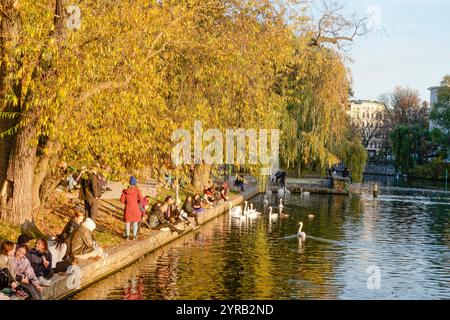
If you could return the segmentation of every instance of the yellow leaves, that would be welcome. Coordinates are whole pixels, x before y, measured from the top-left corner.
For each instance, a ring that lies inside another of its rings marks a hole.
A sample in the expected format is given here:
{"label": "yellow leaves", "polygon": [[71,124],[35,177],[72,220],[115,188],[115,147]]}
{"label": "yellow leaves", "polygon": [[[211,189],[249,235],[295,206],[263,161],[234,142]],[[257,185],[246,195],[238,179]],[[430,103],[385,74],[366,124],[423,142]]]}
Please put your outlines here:
{"label": "yellow leaves", "polygon": [[[48,43],[48,34],[52,27],[52,0],[24,2],[24,39],[17,56],[24,54],[24,67],[16,75],[25,79],[27,89],[35,91],[36,98],[32,105],[42,108],[40,123],[44,134],[54,133],[65,147],[65,156],[87,163],[99,158],[114,166],[117,174],[129,167],[150,163],[157,168],[170,158],[172,131],[179,128],[191,129],[195,120],[200,120],[209,128],[224,128],[240,127],[273,129],[280,126],[281,117],[286,114],[285,103],[291,102],[299,107],[289,117],[292,121],[281,126],[292,134],[287,141],[296,147],[289,157],[297,156],[300,142],[322,145],[303,148],[311,155],[326,156],[323,139],[338,123],[327,113],[335,113],[335,102],[342,99],[345,86],[341,78],[343,71],[337,57],[324,51],[304,51],[307,42],[286,27],[282,16],[277,17],[270,3],[260,7],[261,1],[243,2],[236,8],[225,9],[223,1],[212,0],[172,2],[159,6],[150,6],[147,0],[128,0],[102,3],[81,1],[82,20],[81,29],[70,33],[65,48],[56,54],[56,43]],[[48,60],[55,63],[57,72],[47,79],[27,82],[44,45],[48,44]],[[296,129],[306,129],[321,139],[298,139]],[[98,87],[102,88],[78,105],[80,97]],[[290,75],[292,64],[297,68],[297,73]],[[290,82],[292,87],[284,88],[284,82]],[[122,85],[101,86],[111,83]],[[263,18],[270,15],[274,20]]]}

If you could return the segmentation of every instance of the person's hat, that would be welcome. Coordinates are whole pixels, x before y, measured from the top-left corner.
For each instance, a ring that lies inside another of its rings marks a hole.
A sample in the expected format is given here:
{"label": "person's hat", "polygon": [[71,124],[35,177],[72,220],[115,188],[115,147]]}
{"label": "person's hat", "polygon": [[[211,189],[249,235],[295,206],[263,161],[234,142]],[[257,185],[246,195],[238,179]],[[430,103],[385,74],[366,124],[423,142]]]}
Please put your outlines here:
{"label": "person's hat", "polygon": [[33,237],[26,234],[22,234],[20,235],[19,236],[17,242],[18,245],[27,244],[30,240],[34,239]]}
{"label": "person's hat", "polygon": [[137,183],[137,181],[135,177],[133,176],[131,176],[129,183],[131,185],[136,185]]}

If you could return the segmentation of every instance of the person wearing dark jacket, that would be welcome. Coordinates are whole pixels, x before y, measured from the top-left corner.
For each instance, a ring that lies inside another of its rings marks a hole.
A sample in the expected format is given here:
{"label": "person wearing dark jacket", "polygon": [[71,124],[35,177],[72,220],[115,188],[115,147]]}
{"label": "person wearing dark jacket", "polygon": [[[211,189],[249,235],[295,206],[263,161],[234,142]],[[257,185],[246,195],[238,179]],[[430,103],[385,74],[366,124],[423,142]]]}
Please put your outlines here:
{"label": "person wearing dark jacket", "polygon": [[26,255],[27,258],[30,262],[35,274],[39,281],[39,284],[43,286],[48,286],[51,282],[48,280],[53,276],[52,263],[52,256],[48,249],[48,244],[46,239],[42,238],[36,242],[36,246],[28,251]]}
{"label": "person wearing dark jacket", "polygon": [[145,207],[144,199],[140,190],[136,186],[137,182],[136,177],[132,176],[129,182],[130,186],[122,191],[122,194],[120,200],[125,205],[124,212],[124,218],[126,233],[126,239],[129,240],[130,234],[130,224],[133,224],[133,240],[137,240],[138,223],[142,220],[142,214],[141,207]]}
{"label": "person wearing dark jacket", "polygon": [[193,199],[191,195],[188,195],[182,207],[182,211],[186,212],[189,217],[194,217],[196,224],[197,227],[199,225],[198,218],[198,213],[194,212],[194,209],[192,203]]}
{"label": "person wearing dark jacket", "polygon": [[184,231],[177,229],[174,225],[170,223],[165,219],[164,214],[161,208],[164,204],[160,202],[156,202],[153,206],[150,212],[148,220],[149,220],[149,224],[152,230],[160,230],[164,228],[169,228],[171,232],[176,232],[180,234]]}
{"label": "person wearing dark jacket", "polygon": [[236,186],[240,188],[241,192],[245,191],[245,180],[243,175],[242,174],[238,174],[236,175],[235,186]]}
{"label": "person wearing dark jacket", "polygon": [[89,172],[86,172],[81,175],[81,181],[80,183],[81,187],[79,195],[79,199],[84,200],[85,208],[88,217],[94,220],[98,213],[98,203],[101,196],[101,191],[100,182],[96,174],[96,167]]}
{"label": "person wearing dark jacket", "polygon": [[202,203],[201,198],[199,194],[195,194],[192,201],[192,206],[196,214],[203,212],[204,210],[202,206]]}
{"label": "person wearing dark jacket", "polygon": [[67,244],[66,245],[66,253],[64,257],[66,259],[71,251],[71,243],[74,232],[80,227],[84,219],[84,215],[81,211],[76,211],[73,217],[65,226],[62,232],[57,237],[57,246],[62,244],[63,243]]}
{"label": "person wearing dark jacket", "polygon": [[177,208],[175,201],[172,196],[167,196],[164,202],[160,208],[160,209],[164,214],[164,218],[169,222],[173,224],[182,221],[180,212]]}
{"label": "person wearing dark jacket", "polygon": [[84,219],[84,214],[81,212],[77,211],[74,215],[74,216],[65,226],[58,238],[63,240],[67,243],[70,243],[70,241],[73,235],[74,231],[80,227]]}

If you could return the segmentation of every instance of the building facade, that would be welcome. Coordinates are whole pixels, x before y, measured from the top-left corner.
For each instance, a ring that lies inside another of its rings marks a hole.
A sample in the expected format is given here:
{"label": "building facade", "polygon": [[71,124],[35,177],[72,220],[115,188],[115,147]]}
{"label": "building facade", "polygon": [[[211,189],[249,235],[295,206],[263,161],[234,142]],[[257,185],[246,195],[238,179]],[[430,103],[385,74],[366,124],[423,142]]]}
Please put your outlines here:
{"label": "building facade", "polygon": [[377,101],[361,100],[356,101],[351,101],[348,112],[349,116],[350,116],[353,128],[358,131],[362,139],[362,143],[365,147],[370,157],[377,155],[385,148],[387,138],[385,105]]}

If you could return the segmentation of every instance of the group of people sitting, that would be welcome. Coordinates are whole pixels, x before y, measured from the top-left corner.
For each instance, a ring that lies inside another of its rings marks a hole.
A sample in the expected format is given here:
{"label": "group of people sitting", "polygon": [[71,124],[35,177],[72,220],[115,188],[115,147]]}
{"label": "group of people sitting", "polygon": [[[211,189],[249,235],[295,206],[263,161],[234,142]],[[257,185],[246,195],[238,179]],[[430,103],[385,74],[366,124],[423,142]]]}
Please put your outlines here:
{"label": "group of people sitting", "polygon": [[197,227],[199,223],[198,216],[206,209],[228,200],[228,194],[229,190],[226,181],[218,188],[213,184],[203,189],[203,194],[188,195],[182,206],[171,196],[167,196],[163,202],[159,201],[150,206],[150,196],[143,197],[141,192],[137,186],[137,180],[133,175],[130,179],[128,188],[123,190],[120,201],[125,204],[124,212],[125,232],[125,238],[130,241],[131,235],[131,225],[133,240],[137,240],[138,233],[141,221],[144,221],[148,227],[154,230],[169,230],[172,232],[182,233],[183,231],[176,226],[180,221],[190,226],[190,221],[187,217],[193,217]]}
{"label": "group of people sitting", "polygon": [[62,232],[58,236],[49,238],[43,237],[36,240],[34,248],[29,248],[29,243],[34,238],[26,234],[21,234],[18,238],[16,243],[9,241],[4,241],[1,246],[0,259],[0,291],[9,296],[15,295],[16,296],[33,300],[42,300],[42,287],[46,286],[50,286],[53,275],[61,272],[65,272],[71,266],[75,259],[82,260],[93,258],[99,259],[105,256],[102,249],[98,245],[92,233],[96,227],[95,222],[88,217],[85,221],[83,212],[76,212],[72,219],[67,223]]}
{"label": "group of people sitting", "polygon": [[[17,242],[8,241],[2,242],[0,256],[0,292],[10,296],[15,295],[19,297],[35,300],[42,299],[42,287],[50,285],[53,275],[65,271],[71,266],[75,259],[82,260],[93,258],[97,260],[107,256],[98,244],[93,233],[96,227],[95,221],[89,217],[85,219],[84,212],[76,211],[73,217],[65,226],[61,233],[55,237],[42,237],[36,240],[33,248],[29,248],[29,243],[34,238],[26,234],[22,234],[18,237]],[[147,222],[148,227],[154,230],[161,230],[165,229],[181,234],[184,231],[176,227],[178,223],[190,224],[188,217],[193,217],[197,228],[199,224],[198,217],[204,210],[228,200],[228,185],[225,181],[219,188],[212,184],[204,189],[202,194],[188,195],[181,208],[172,196],[167,196],[163,202],[157,202],[150,207],[150,196],[143,197],[141,191],[137,188],[137,179],[131,176],[129,188],[123,190],[120,201],[125,204],[124,215],[126,239],[130,238],[131,224],[133,228],[133,239],[136,240],[141,221]]]}

